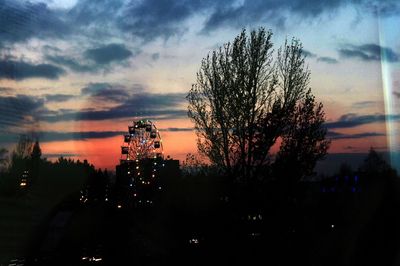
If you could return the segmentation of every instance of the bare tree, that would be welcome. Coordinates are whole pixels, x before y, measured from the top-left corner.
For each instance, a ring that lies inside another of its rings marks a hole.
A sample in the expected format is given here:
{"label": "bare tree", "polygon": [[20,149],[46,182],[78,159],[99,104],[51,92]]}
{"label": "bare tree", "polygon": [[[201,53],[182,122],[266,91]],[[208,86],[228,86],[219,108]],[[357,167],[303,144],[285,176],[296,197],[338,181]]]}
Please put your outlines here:
{"label": "bare tree", "polygon": [[273,60],[272,40],[272,33],[261,28],[251,32],[249,37],[244,29],[235,39],[232,44],[228,43],[214,51],[202,60],[201,67],[197,74],[197,82],[193,85],[187,96],[189,104],[188,109],[188,116],[194,122],[197,135],[199,152],[207,156],[212,163],[220,167],[227,175],[248,181],[259,176],[262,169],[271,163],[270,149],[276,142],[279,137],[283,136],[288,129],[288,124],[294,121],[291,117],[297,105],[309,92],[308,87],[310,72],[305,66],[301,43],[294,39],[278,50],[277,59]]}
{"label": "bare tree", "polygon": [[17,144],[14,152],[14,156],[23,159],[30,157],[31,155],[32,150],[33,146],[33,141],[31,137],[27,135],[20,135],[19,140]]}

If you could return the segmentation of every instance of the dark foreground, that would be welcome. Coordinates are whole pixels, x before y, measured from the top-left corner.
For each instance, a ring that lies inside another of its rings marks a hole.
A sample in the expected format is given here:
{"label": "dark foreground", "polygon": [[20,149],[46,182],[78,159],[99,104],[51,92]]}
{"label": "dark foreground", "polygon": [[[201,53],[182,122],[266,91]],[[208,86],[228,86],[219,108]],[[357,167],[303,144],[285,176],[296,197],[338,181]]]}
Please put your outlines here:
{"label": "dark foreground", "polygon": [[[400,265],[400,203],[398,179],[388,179],[382,178],[370,180],[354,189],[318,184],[306,184],[300,191],[295,200],[282,200],[281,193],[277,187],[269,186],[261,198],[254,199],[250,194],[237,192],[235,198],[228,198],[214,191],[215,184],[182,180],[174,184],[169,184],[151,205],[141,205],[134,208],[117,207],[116,203],[111,200],[95,199],[83,203],[76,197],[69,198],[56,206],[48,215],[39,222],[23,252],[12,258],[1,258],[2,265],[218,265],[249,265],[255,263],[277,265]],[[7,246],[5,242],[1,246]]]}

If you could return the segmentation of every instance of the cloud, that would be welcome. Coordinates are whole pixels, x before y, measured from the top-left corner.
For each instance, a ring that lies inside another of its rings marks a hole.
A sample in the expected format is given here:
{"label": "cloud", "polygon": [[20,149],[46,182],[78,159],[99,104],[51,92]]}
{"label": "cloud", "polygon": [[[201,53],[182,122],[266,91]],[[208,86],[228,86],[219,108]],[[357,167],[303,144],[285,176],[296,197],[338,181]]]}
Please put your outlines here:
{"label": "cloud", "polygon": [[158,37],[163,37],[164,39],[184,33],[185,29],[183,23],[193,15],[198,14],[203,11],[211,8],[217,5],[223,4],[228,1],[198,0],[184,0],[180,1],[158,0],[147,0],[138,2],[131,1],[127,8],[123,10],[122,15],[118,17],[117,24],[118,28],[124,32],[128,32],[133,35],[141,38],[146,41],[150,41]]}
{"label": "cloud", "polygon": [[[48,131],[37,131],[30,134],[36,139],[37,138],[41,143],[44,142],[68,141],[74,140],[77,141],[83,141],[91,139],[100,139],[113,137],[118,136],[122,137],[125,132],[121,131],[99,131],[77,132],[70,132]],[[18,134],[13,134],[2,132],[0,132],[0,143],[13,143],[18,141]]]}
{"label": "cloud", "polygon": [[63,102],[67,101],[76,97],[75,95],[59,94],[48,94],[44,95],[46,102]]}
{"label": "cloud", "polygon": [[400,55],[394,51],[390,48],[381,46],[376,44],[365,44],[363,45],[348,45],[345,47],[338,50],[340,55],[344,58],[355,58],[360,59],[364,61],[381,61],[381,60],[389,62],[399,62],[400,58]]}
{"label": "cloud", "polygon": [[100,131],[78,132],[65,132],[49,131],[47,132],[36,132],[35,134],[41,142],[65,141],[72,140],[82,140],[95,139],[108,138],[117,136],[121,136],[122,137],[125,132],[121,131]]}
{"label": "cloud", "polygon": [[29,125],[37,120],[37,116],[45,111],[44,104],[44,100],[39,98],[23,95],[15,95],[17,96],[0,97],[0,128],[4,130],[5,129],[11,127],[23,128],[27,125]]}
{"label": "cloud", "polygon": [[116,18],[121,16],[121,12],[125,8],[128,1],[122,0],[79,0],[76,5],[71,8],[67,13],[67,17],[72,21],[79,27],[92,28],[98,29],[99,28],[107,28],[114,24]]}
{"label": "cloud", "polygon": [[113,62],[126,60],[127,59],[133,55],[133,53],[129,50],[122,44],[110,44],[96,48],[85,50],[85,56],[98,64],[104,65],[105,64],[109,64]]}
{"label": "cloud", "polygon": [[319,16],[336,12],[341,8],[351,6],[361,12],[383,16],[399,14],[400,5],[396,0],[349,0],[312,0],[306,1],[302,0],[282,1],[271,0],[263,1],[246,0],[240,1],[222,0],[218,1],[210,0],[182,0],[178,1],[160,0],[148,0],[144,1],[136,0],[80,0],[73,6],[67,9],[55,8],[53,3],[39,3],[39,0],[32,1],[24,0],[17,1],[9,0],[0,0],[0,42],[23,42],[33,38],[52,38],[65,39],[80,36],[103,40],[113,36],[124,36],[128,34],[146,41],[151,41],[157,38],[167,39],[173,36],[179,36],[187,31],[186,22],[199,15],[205,17],[205,23],[202,32],[207,33],[222,27],[241,28],[248,26],[255,26],[263,23],[274,24],[279,27],[284,27],[290,17],[296,16],[302,18],[312,20]]}
{"label": "cloud", "polygon": [[56,114],[46,114],[40,117],[42,120],[50,122],[66,121],[77,120],[75,121],[88,120],[101,120],[139,117],[148,118],[167,119],[187,117],[187,109],[180,109],[180,106],[185,100],[186,93],[153,94],[140,92],[140,93],[133,94],[121,100],[121,104],[104,110],[93,110],[71,111],[61,111]]}
{"label": "cloud", "polygon": [[324,62],[330,64],[337,64],[338,62],[338,60],[330,57],[318,57],[317,60],[319,62]]}
{"label": "cloud", "polygon": [[11,43],[25,41],[33,37],[42,38],[52,38],[50,37],[62,38],[71,32],[71,25],[61,18],[64,15],[48,8],[45,3],[33,3],[29,1],[0,0],[0,42],[6,42]]}
{"label": "cloud", "polygon": [[[36,138],[42,143],[46,142],[69,141],[73,140],[78,141],[84,141],[92,139],[102,139],[114,137],[119,136],[124,137],[122,136],[128,132],[122,131],[97,131],[71,132],[49,131],[37,131],[30,134],[36,139]],[[2,132],[0,132],[0,143],[12,143],[18,141],[19,134],[13,134]],[[163,132],[186,132],[193,131],[193,128],[163,128],[165,129],[158,129]],[[70,156],[75,156],[74,154]]]}
{"label": "cloud", "polygon": [[153,53],[151,56],[151,57],[153,61],[157,61],[159,59],[160,55],[160,53]]}
{"label": "cloud", "polygon": [[22,61],[6,60],[0,60],[0,78],[17,80],[21,80],[31,78],[57,79],[66,72],[62,68],[49,64],[33,64],[26,62]]}
{"label": "cloud", "polygon": [[317,55],[307,50],[303,49],[302,52],[304,56],[309,58],[313,58],[317,57]]}
{"label": "cloud", "polygon": [[359,115],[351,113],[350,114],[346,114],[340,117],[337,121],[333,122],[329,122],[325,123],[325,126],[329,129],[347,128],[351,128],[367,124],[376,123],[382,123],[390,120],[395,121],[400,121],[400,115],[386,115],[382,114],[368,115]]}
{"label": "cloud", "polygon": [[105,101],[124,102],[130,96],[125,87],[117,84],[103,83],[89,83],[87,86],[81,89],[81,94],[87,96],[88,96],[93,100],[101,101]]}
{"label": "cloud", "polygon": [[58,51],[51,49],[45,49],[45,59],[55,64],[66,67],[71,70],[75,72],[82,73],[96,73],[100,70],[110,68],[110,64],[123,61],[130,57],[135,55],[122,44],[109,44],[96,48],[88,49],[83,52],[83,58],[74,58],[70,56],[60,55],[60,51]]}
{"label": "cloud", "polygon": [[368,108],[375,107],[382,103],[381,102],[375,101],[363,101],[359,102],[356,102],[352,104],[352,107],[357,109]]}
{"label": "cloud", "polygon": [[371,132],[366,132],[354,134],[346,134],[340,133],[333,131],[328,131],[327,134],[327,138],[329,138],[333,140],[342,139],[356,139],[363,138],[372,137],[387,136],[383,133]]}
{"label": "cloud", "polygon": [[281,28],[284,27],[288,17],[297,16],[303,19],[313,19],[325,14],[331,14],[344,7],[351,6],[362,12],[372,14],[378,14],[384,16],[396,14],[400,9],[400,4],[393,0],[384,0],[377,2],[373,0],[354,0],[350,1],[340,0],[312,0],[306,1],[302,0],[282,1],[263,1],[245,0],[239,3],[235,2],[225,2],[214,9],[204,25],[203,32],[209,32],[223,27],[240,28],[245,26],[256,25],[262,22],[267,22]]}
{"label": "cloud", "polygon": [[77,61],[77,60],[66,56],[56,55],[46,55],[45,58],[51,62],[55,64],[61,65],[66,67],[73,71],[78,72],[94,72],[98,71],[98,67],[96,65],[92,64],[82,64]]}

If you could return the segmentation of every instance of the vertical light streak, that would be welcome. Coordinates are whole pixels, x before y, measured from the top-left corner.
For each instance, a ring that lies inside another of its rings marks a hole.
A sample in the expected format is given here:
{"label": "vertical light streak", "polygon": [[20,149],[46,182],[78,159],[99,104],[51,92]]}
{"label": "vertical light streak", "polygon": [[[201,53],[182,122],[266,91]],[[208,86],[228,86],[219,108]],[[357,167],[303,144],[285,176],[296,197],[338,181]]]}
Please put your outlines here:
{"label": "vertical light streak", "polygon": [[[390,160],[392,167],[400,171],[400,165],[399,150],[400,146],[399,135],[399,130],[398,126],[395,122],[396,110],[394,101],[393,96],[393,83],[394,83],[392,74],[394,73],[392,68],[395,64],[389,63],[388,56],[385,49],[381,49],[380,53],[381,59],[381,72],[383,91],[384,101],[386,120],[386,128],[388,148],[389,148]],[[378,10],[378,17],[379,43],[380,47],[390,47],[386,43],[386,33],[390,34],[390,31],[382,20]]]}

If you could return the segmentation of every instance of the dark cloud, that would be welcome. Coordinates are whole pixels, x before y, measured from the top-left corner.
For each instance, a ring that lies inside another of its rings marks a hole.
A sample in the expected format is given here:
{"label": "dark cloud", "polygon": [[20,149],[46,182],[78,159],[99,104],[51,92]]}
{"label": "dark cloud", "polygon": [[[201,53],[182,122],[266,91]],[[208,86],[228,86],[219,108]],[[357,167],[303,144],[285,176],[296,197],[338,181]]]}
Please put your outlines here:
{"label": "dark cloud", "polygon": [[67,101],[76,97],[75,95],[59,94],[48,94],[44,95],[46,102],[63,102]]}
{"label": "dark cloud", "polygon": [[307,50],[303,49],[302,51],[303,55],[309,58],[313,58],[317,57],[317,55]]}
{"label": "dark cloud", "polygon": [[95,0],[97,1],[89,0],[79,0],[76,5],[69,10],[66,16],[72,21],[79,27],[94,28],[100,27],[104,29],[105,28],[112,26],[116,18],[120,16],[123,9],[124,9],[126,1],[124,0]]}
{"label": "dark cloud", "polygon": [[362,102],[357,102],[353,103],[352,107],[355,108],[360,109],[365,108],[369,108],[379,106],[377,105],[381,104],[381,102],[375,101],[360,101]]}
{"label": "dark cloud", "polygon": [[338,62],[338,60],[330,57],[318,57],[317,61],[322,62],[324,62],[330,64],[337,64]]}
{"label": "dark cloud", "polygon": [[389,62],[399,62],[400,58],[400,55],[394,51],[390,48],[381,46],[376,44],[365,44],[363,45],[348,45],[345,47],[338,50],[340,55],[345,58],[355,58],[360,59],[364,61],[381,61],[381,60]]}
{"label": "dark cloud", "polygon": [[44,100],[39,98],[23,95],[15,95],[17,96],[0,97],[0,128],[5,129],[9,127],[13,127],[22,128],[28,125],[37,120],[37,116],[45,111],[44,104]]}
{"label": "dark cloud", "polygon": [[353,0],[349,1],[343,0],[312,0],[306,1],[302,0],[282,1],[269,0],[265,1],[261,0],[244,0],[240,5],[233,1],[216,7],[208,18],[202,32],[208,32],[223,27],[230,27],[239,28],[251,25],[256,25],[262,22],[267,22],[270,24],[274,24],[278,27],[283,27],[287,19],[294,15],[304,19],[313,19],[324,14],[331,14],[338,11],[341,8],[351,5],[359,11],[374,14],[378,14],[382,16],[394,14],[400,10],[400,4],[394,0],[383,0],[378,2],[373,0]]}
{"label": "dark cloud", "polygon": [[180,105],[185,101],[186,94],[182,93],[157,94],[141,93],[137,93],[123,99],[119,105],[105,110],[91,110],[60,112],[57,114],[44,115],[40,118],[45,121],[52,122],[76,120],[101,120],[125,118],[143,117],[147,118],[168,119],[187,117],[187,109],[180,109]]}
{"label": "dark cloud", "polygon": [[97,48],[91,49],[87,49],[83,54],[83,58],[74,58],[69,56],[61,55],[59,51],[49,49],[45,49],[45,59],[55,64],[66,67],[72,71],[80,73],[96,73],[102,70],[110,70],[110,64],[123,61],[130,57],[135,55],[122,44],[110,44]]}
{"label": "dark cloud", "polygon": [[328,129],[349,128],[355,127],[367,124],[376,123],[382,123],[390,120],[395,121],[400,121],[400,115],[385,115],[381,114],[371,115],[360,115],[349,113],[351,114],[346,114],[340,117],[338,121],[325,123],[325,125]]}
{"label": "dark cloud", "polygon": [[[239,28],[258,25],[265,22],[282,28],[288,19],[293,16],[311,20],[324,14],[331,14],[343,7],[353,6],[359,11],[371,14],[378,14],[382,16],[398,14],[400,5],[397,0],[349,0],[296,0],[288,1],[266,0],[248,0],[240,1],[222,0],[218,1],[210,0],[182,0],[178,1],[160,0],[148,0],[144,1],[134,0],[79,0],[70,10],[51,9],[44,3],[32,3],[27,0],[15,1],[11,0],[0,0],[0,42],[18,42],[25,41],[33,37],[42,38],[58,38],[65,39],[80,35],[101,40],[117,35],[123,36],[126,32],[145,41],[150,41],[160,37],[167,39],[172,36],[178,36],[187,31],[184,23],[194,16],[203,15],[207,18],[202,32],[208,32],[223,27]],[[107,62],[107,58],[101,58],[100,61]]]}
{"label": "dark cloud", "polygon": [[92,60],[98,64],[107,64],[118,61],[122,61],[127,59],[133,55],[133,53],[129,50],[122,44],[109,44],[104,46],[96,48],[86,50],[85,53],[86,57]]}
{"label": "dark cloud", "polygon": [[[122,136],[126,132],[120,131],[100,131],[78,132],[70,132],[48,131],[41,131],[37,132],[30,133],[36,140],[36,138],[41,142],[49,142],[62,141],[79,140],[100,139],[113,137],[118,136]],[[4,132],[0,132],[0,143],[13,143],[18,141],[19,134],[12,134]]]}
{"label": "dark cloud", "polygon": [[63,14],[49,9],[45,3],[32,3],[28,1],[0,0],[0,42],[12,42],[10,43],[25,41],[32,37],[43,38],[53,37],[62,38],[71,32],[71,25],[62,19]]}
{"label": "dark cloud", "polygon": [[[127,133],[124,131],[98,131],[76,132],[71,132],[49,131],[40,131],[31,133],[34,138],[38,138],[40,142],[50,142],[61,141],[80,140],[101,139],[108,138],[118,136],[122,136]],[[19,136],[18,134],[11,134],[0,132],[0,143],[12,143],[17,141]],[[158,130],[165,132],[184,132],[193,131],[193,128],[165,128]],[[44,157],[49,157],[49,155],[44,155]],[[75,156],[74,154],[69,156]]]}
{"label": "dark cloud", "polygon": [[20,80],[31,78],[57,79],[66,72],[62,68],[49,64],[33,64],[26,62],[22,61],[6,60],[0,60],[0,79],[3,78],[7,79]]}
{"label": "dark cloud", "polygon": [[146,41],[150,41],[160,36],[167,39],[171,36],[182,34],[186,30],[182,25],[182,23],[193,15],[215,6],[223,4],[228,1],[198,0],[183,0],[179,1],[159,0],[148,0],[144,1],[130,1],[128,8],[123,11],[122,16],[118,17],[117,24],[122,31],[130,33],[141,38]]}
{"label": "dark cloud", "polygon": [[43,142],[61,141],[76,140],[86,140],[91,139],[108,138],[118,136],[122,136],[126,132],[118,131],[100,131],[78,132],[62,132],[50,131],[48,132],[39,132],[35,133],[40,141]]}
{"label": "dark cloud", "polygon": [[153,61],[157,61],[159,59],[160,55],[159,53],[153,53],[151,56],[151,57]]}
{"label": "dark cloud", "polygon": [[334,139],[332,140],[341,139],[356,139],[363,138],[372,137],[387,136],[383,133],[371,132],[366,132],[354,134],[345,134],[332,131],[328,131],[327,136],[327,138]]}
{"label": "dark cloud", "polygon": [[87,86],[81,89],[81,94],[87,96],[88,96],[93,100],[101,101],[105,101],[124,102],[130,96],[125,87],[120,85],[116,85],[108,83],[89,83]]}
{"label": "dark cloud", "polygon": [[61,65],[66,67],[75,72],[96,72],[98,71],[98,67],[96,65],[92,64],[82,64],[77,61],[77,60],[66,56],[54,55],[46,55],[46,59],[55,64]]}

